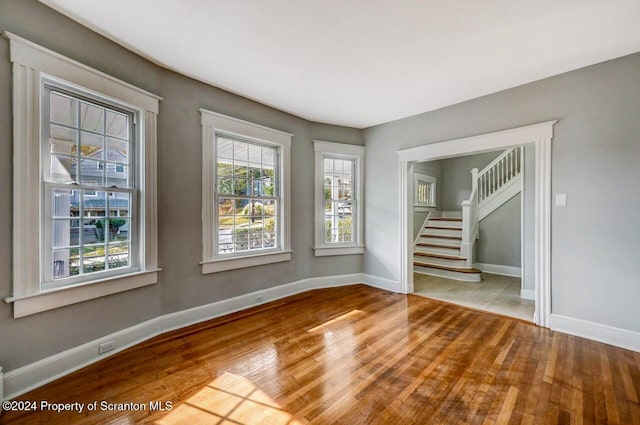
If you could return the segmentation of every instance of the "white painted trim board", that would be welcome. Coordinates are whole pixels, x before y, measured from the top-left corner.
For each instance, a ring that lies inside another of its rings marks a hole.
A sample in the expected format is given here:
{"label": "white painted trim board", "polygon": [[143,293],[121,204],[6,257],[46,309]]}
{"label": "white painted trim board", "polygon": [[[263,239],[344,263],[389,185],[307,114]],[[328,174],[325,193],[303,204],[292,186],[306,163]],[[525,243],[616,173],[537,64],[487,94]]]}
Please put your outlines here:
{"label": "white painted trim board", "polygon": [[611,326],[570,317],[553,313],[550,316],[550,328],[556,331],[597,341],[614,346],[638,352],[640,352],[640,332],[628,330]]}

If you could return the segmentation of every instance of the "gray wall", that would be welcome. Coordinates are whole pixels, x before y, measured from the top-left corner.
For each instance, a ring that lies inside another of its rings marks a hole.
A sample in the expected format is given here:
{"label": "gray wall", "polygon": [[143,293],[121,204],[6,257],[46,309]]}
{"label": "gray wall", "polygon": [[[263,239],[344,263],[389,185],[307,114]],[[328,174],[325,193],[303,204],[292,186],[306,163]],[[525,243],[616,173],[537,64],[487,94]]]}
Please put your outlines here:
{"label": "gray wall", "polygon": [[[427,209],[430,211],[437,211],[441,210],[442,200],[442,161],[431,161],[413,164],[413,171],[428,175],[436,178],[436,207]],[[416,239],[429,212],[421,211],[416,211],[414,208],[413,229],[413,239]],[[413,192],[409,196],[414,197]]]}
{"label": "gray wall", "polygon": [[[158,67],[33,0],[1,0],[0,5],[0,31],[6,30],[163,97],[158,122],[158,177],[159,265],[163,268],[158,284],[14,320],[11,305],[0,303],[0,364],[8,371],[56,353],[160,315],[309,277],[363,272],[362,255],[313,257],[313,179],[314,159],[312,138],[363,145],[362,130],[312,123]],[[201,259],[201,131],[199,111],[201,107],[295,134],[292,145],[292,261],[202,276],[198,263]],[[11,294],[12,197],[11,68],[7,39],[0,38],[0,298]]]}
{"label": "gray wall", "polygon": [[521,194],[518,194],[505,203],[482,220],[479,225],[479,238],[476,242],[475,247],[476,251],[475,262],[489,264],[516,267],[520,267],[521,263]]}
{"label": "gray wall", "polygon": [[[552,192],[568,194],[568,207],[552,207],[552,248],[551,257],[552,313],[640,332],[640,310],[636,307],[640,296],[640,260],[640,229],[637,218],[640,207],[640,192],[636,183],[640,181],[640,121],[637,116],[640,108],[640,54],[634,54],[434,111],[366,129],[364,134],[367,151],[366,197],[367,201],[365,272],[397,281],[400,275],[399,251],[398,164],[389,160],[401,149],[557,119],[552,146]],[[384,230],[373,226],[385,222]]]}

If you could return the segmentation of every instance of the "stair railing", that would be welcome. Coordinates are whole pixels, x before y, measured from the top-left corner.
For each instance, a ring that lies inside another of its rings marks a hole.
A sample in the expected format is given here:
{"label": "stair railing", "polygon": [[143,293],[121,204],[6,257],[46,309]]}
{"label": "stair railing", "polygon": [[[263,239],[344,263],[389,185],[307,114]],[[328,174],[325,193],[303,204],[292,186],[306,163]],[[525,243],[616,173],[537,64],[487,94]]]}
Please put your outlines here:
{"label": "stair railing", "polygon": [[474,184],[477,180],[478,190],[478,201],[480,205],[484,204],[490,197],[513,179],[520,175],[522,164],[523,147],[516,147],[504,151],[473,178]]}
{"label": "stair railing", "polygon": [[478,219],[479,214],[478,189],[478,168],[471,169],[472,177],[472,191],[469,199],[462,202],[462,239],[460,247],[460,256],[466,258],[466,267],[472,267],[473,263],[474,244],[477,237],[479,220]]}

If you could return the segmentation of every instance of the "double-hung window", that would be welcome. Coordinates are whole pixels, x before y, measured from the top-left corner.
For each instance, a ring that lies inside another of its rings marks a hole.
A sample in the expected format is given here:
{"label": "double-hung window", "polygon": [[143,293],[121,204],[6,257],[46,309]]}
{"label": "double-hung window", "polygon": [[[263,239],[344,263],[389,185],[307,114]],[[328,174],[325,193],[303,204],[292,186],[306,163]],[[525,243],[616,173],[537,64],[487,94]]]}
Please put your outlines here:
{"label": "double-hung window", "polygon": [[323,141],[314,141],[315,159],[315,256],[354,254],[363,254],[362,209],[362,190],[364,147]]}
{"label": "double-hung window", "polygon": [[289,244],[289,155],[291,138],[290,134],[201,109],[203,133],[203,251],[202,272],[207,273],[290,260]]}
{"label": "double-hung window", "polygon": [[14,317],[19,317],[155,283],[157,279],[156,148],[156,125],[159,97],[7,32],[13,65],[14,206],[13,263],[13,294],[4,300],[14,304]]}

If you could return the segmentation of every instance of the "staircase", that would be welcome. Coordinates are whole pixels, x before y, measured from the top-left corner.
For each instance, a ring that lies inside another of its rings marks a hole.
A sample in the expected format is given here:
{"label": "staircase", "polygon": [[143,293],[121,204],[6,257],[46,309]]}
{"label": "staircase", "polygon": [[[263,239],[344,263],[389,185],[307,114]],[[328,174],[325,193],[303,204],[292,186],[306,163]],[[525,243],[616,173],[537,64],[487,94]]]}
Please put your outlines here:
{"label": "staircase", "polygon": [[481,282],[481,271],[472,267],[474,262],[474,245],[479,236],[479,222],[521,191],[523,155],[523,147],[517,147],[505,151],[480,172],[476,169],[471,170],[472,178],[472,191],[469,199],[462,202],[462,211],[430,212],[414,245],[414,272],[469,282]]}

